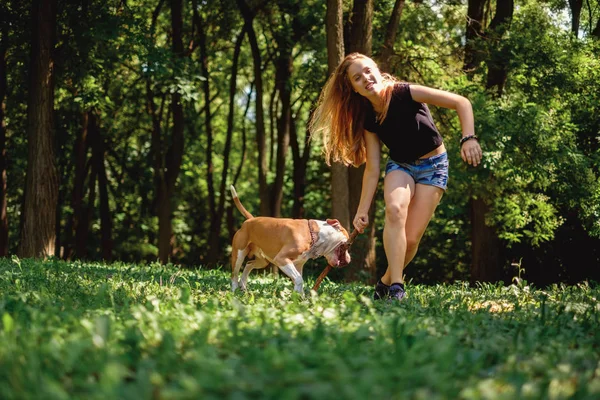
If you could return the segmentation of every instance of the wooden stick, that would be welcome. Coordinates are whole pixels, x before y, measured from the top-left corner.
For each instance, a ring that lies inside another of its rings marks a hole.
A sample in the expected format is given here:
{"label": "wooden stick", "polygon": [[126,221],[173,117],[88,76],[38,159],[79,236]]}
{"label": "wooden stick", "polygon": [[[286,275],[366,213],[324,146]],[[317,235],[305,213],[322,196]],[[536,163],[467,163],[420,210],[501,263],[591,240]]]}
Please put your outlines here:
{"label": "wooden stick", "polygon": [[318,277],[312,289],[312,290],[317,291],[322,281],[332,268],[332,266],[328,264],[321,273]]}
{"label": "wooden stick", "polygon": [[[312,289],[316,292],[318,289],[322,281],[332,268],[332,266],[328,264],[321,273],[318,277]],[[354,229],[349,238],[346,244],[349,248],[357,236],[359,232],[355,229]]]}

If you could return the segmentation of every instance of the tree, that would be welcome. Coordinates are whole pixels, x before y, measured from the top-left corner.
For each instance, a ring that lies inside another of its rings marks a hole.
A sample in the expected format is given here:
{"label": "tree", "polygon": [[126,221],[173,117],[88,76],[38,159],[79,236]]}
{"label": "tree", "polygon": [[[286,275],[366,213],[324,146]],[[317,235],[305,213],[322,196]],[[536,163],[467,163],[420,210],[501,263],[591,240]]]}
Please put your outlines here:
{"label": "tree", "polygon": [[[7,93],[7,62],[8,40],[8,30],[9,32],[8,22],[3,19],[0,22],[0,257],[7,256],[9,248],[8,239],[8,235],[7,196],[7,186],[6,133],[6,103],[5,101]],[[3,16],[9,15],[6,5],[2,3],[0,10]]]}
{"label": "tree", "polygon": [[486,88],[489,90],[496,89],[496,94],[501,96],[507,77],[507,65],[510,60],[509,54],[502,50],[502,37],[508,32],[513,15],[514,7],[514,0],[498,0],[496,3],[496,12],[487,30],[487,40],[491,42],[496,51],[492,52],[490,59],[486,60],[488,65],[488,72]]}
{"label": "tree", "polygon": [[403,9],[404,8],[405,0],[396,0],[385,31],[385,36],[380,55],[377,57],[378,63],[383,71],[391,71],[391,59],[394,54],[394,44],[397,37],[398,27],[399,27]]}
{"label": "tree", "polygon": [[[328,61],[328,77],[332,74],[339,63],[343,60],[344,56],[343,25],[343,9],[341,0],[327,0],[326,22]],[[331,167],[332,217],[339,220],[342,226],[347,229],[351,229],[351,222],[349,200],[348,167],[338,162],[334,162]]]}
{"label": "tree", "polygon": [[20,257],[46,257],[55,255],[56,221],[56,210],[58,199],[58,180],[54,155],[54,137],[53,118],[54,96],[54,71],[53,52],[56,28],[56,0],[33,1],[32,8],[32,37],[31,52],[27,134],[28,140],[28,159],[19,249],[18,253]]}
{"label": "tree", "polygon": [[[355,0],[353,7],[348,29],[349,33],[348,41],[345,46],[347,54],[357,52],[370,56],[372,51],[373,0]],[[353,252],[354,256],[348,268],[347,279],[356,280],[360,271],[366,269],[372,282],[376,281],[375,226],[374,221],[375,213],[376,197],[374,196],[369,213],[370,226],[366,231],[367,235],[358,236],[353,246]],[[349,204],[349,217],[353,218],[359,205],[362,186],[362,179],[365,167],[364,164],[356,168],[352,167],[348,170]]]}
{"label": "tree", "polygon": [[247,34],[251,49],[254,67],[255,105],[255,111],[256,119],[255,124],[257,143],[259,170],[258,168],[260,207],[260,215],[266,216],[270,216],[271,208],[270,199],[267,181],[267,173],[268,169],[266,151],[266,132],[265,128],[263,100],[264,95],[262,75],[262,58],[253,24],[256,11],[251,9],[245,0],[236,0],[244,21]]}
{"label": "tree", "polygon": [[[489,224],[486,220],[491,211],[490,204],[491,193],[487,191],[484,195],[475,196],[471,199],[472,249],[471,282],[493,282],[500,279],[502,266],[500,262],[501,244],[494,226]],[[490,41],[495,51],[490,54],[490,59],[486,60],[488,65],[488,71],[486,88],[489,92],[495,89],[494,95],[499,98],[502,94],[507,77],[507,65],[509,61],[506,52],[502,51],[502,37],[508,31],[513,14],[514,4],[512,0],[498,0],[496,4],[496,12],[487,30],[486,40]]]}
{"label": "tree", "polygon": [[482,37],[484,21],[483,21],[486,2],[485,0],[468,0],[467,19],[465,39],[463,70],[471,76],[473,72],[478,66],[480,59],[477,48],[477,40]]}
{"label": "tree", "polygon": [[568,0],[569,5],[571,10],[571,31],[574,36],[578,38],[581,16],[581,12],[583,4],[583,0]]}

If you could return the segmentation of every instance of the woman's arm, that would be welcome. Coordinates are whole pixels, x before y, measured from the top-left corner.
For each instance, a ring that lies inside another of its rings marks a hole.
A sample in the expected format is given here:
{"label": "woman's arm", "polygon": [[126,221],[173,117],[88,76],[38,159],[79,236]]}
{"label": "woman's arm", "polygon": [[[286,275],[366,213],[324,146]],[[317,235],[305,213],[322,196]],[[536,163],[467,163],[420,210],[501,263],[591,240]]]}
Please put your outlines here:
{"label": "woman's arm", "polygon": [[[473,110],[470,101],[466,98],[457,94],[441,90],[418,85],[410,85],[409,87],[413,100],[419,102],[456,110],[460,121],[462,133],[462,137],[475,135]],[[481,160],[482,154],[481,148],[477,140],[473,139],[464,142],[461,148],[461,156],[464,161],[476,167]]]}
{"label": "woman's arm", "polygon": [[354,226],[361,234],[369,224],[368,212],[376,190],[380,175],[380,165],[381,145],[379,139],[376,134],[365,130],[364,132],[366,145],[366,165],[363,176],[361,194],[359,205],[353,223]]}

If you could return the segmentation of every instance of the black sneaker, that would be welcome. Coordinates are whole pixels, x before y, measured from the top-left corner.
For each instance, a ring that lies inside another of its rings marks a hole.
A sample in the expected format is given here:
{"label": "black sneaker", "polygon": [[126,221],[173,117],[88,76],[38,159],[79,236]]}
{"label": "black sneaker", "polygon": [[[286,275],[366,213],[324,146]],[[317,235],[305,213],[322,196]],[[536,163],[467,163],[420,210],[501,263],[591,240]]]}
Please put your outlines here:
{"label": "black sneaker", "polygon": [[405,298],[406,294],[403,283],[393,283],[389,288],[389,298],[391,301],[398,300],[396,301],[401,301]]}
{"label": "black sneaker", "polygon": [[381,280],[378,280],[378,281],[375,286],[375,290],[373,295],[373,299],[376,300],[381,300],[387,298],[389,295],[390,286],[384,284]]}

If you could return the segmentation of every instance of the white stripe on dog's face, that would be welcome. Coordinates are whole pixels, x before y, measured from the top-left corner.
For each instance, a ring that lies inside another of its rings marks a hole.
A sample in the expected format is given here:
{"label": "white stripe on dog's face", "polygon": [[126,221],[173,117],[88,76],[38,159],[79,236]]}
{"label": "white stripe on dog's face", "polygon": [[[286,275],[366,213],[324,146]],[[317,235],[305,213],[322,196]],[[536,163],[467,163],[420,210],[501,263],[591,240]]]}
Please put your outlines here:
{"label": "white stripe on dog's face", "polygon": [[334,251],[341,243],[346,243],[348,239],[344,233],[339,229],[329,224],[325,221],[316,220],[319,227],[318,238],[313,247],[313,252],[321,256],[325,256],[330,264],[337,267],[337,258]]}
{"label": "white stripe on dog's face", "polygon": [[337,229],[333,226],[325,222],[319,221],[320,230],[319,234],[319,238],[324,240],[328,242],[337,243],[344,241],[348,238],[343,234],[341,230]]}

